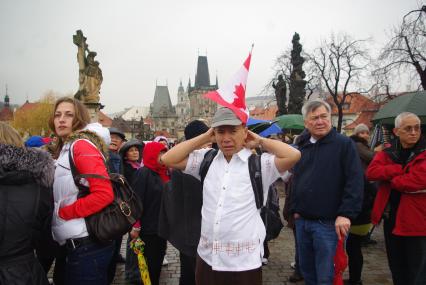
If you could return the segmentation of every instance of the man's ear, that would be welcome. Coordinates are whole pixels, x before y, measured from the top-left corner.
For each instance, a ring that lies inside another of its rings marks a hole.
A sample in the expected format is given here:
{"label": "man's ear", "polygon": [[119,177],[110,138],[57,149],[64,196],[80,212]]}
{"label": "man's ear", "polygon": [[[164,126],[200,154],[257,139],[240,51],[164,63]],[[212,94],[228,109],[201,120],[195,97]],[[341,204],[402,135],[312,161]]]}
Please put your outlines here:
{"label": "man's ear", "polygon": [[398,133],[398,129],[397,128],[393,128],[392,131],[395,136],[399,136]]}

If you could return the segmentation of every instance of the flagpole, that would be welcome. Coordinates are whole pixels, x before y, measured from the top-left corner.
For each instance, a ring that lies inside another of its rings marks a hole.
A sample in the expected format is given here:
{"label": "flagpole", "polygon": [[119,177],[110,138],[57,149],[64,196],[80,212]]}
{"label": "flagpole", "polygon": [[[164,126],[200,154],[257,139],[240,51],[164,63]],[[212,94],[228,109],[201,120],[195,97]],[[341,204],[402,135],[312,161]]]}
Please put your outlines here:
{"label": "flagpole", "polygon": [[252,52],[254,47],[254,43],[252,43],[251,50],[250,51],[250,55]]}

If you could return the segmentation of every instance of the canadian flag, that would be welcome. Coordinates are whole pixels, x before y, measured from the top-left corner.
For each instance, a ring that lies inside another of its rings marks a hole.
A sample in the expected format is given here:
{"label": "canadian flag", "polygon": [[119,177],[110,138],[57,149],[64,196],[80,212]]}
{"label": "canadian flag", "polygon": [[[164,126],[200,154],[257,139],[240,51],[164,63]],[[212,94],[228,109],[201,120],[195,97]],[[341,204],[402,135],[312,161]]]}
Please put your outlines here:
{"label": "canadian flag", "polygon": [[246,124],[249,116],[249,112],[246,106],[245,99],[246,85],[248,73],[250,65],[251,57],[251,52],[250,52],[242,67],[235,73],[229,82],[221,88],[215,91],[212,91],[205,94],[204,97],[212,100],[225,107],[227,107],[232,110],[243,123]]}

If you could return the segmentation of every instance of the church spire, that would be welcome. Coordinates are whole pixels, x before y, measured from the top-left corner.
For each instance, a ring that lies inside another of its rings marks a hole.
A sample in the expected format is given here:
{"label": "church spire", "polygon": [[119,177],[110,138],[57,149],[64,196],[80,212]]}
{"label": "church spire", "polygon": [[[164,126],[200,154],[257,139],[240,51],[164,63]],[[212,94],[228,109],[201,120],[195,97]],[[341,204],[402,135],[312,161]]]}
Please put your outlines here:
{"label": "church spire", "polygon": [[6,92],[4,100],[4,106],[8,108],[10,105],[10,99],[8,93],[8,88],[6,83]]}
{"label": "church spire", "polygon": [[210,81],[208,65],[207,56],[198,56],[197,69],[194,86],[197,88],[204,87],[209,87],[210,85]]}

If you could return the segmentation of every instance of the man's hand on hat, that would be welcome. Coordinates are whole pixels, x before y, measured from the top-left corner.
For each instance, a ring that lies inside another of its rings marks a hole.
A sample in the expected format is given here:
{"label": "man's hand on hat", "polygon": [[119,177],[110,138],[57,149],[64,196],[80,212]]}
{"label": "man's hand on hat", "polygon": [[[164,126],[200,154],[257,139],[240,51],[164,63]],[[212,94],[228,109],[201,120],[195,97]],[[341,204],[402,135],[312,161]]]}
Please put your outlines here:
{"label": "man's hand on hat", "polygon": [[254,149],[258,147],[259,147],[260,144],[262,139],[264,139],[264,138],[253,132],[249,130],[248,131],[247,137],[245,143],[245,147],[250,149]]}
{"label": "man's hand on hat", "polygon": [[207,132],[203,134],[206,138],[206,142],[205,140],[204,144],[211,143],[216,143],[215,135],[214,132],[214,128],[210,128]]}

